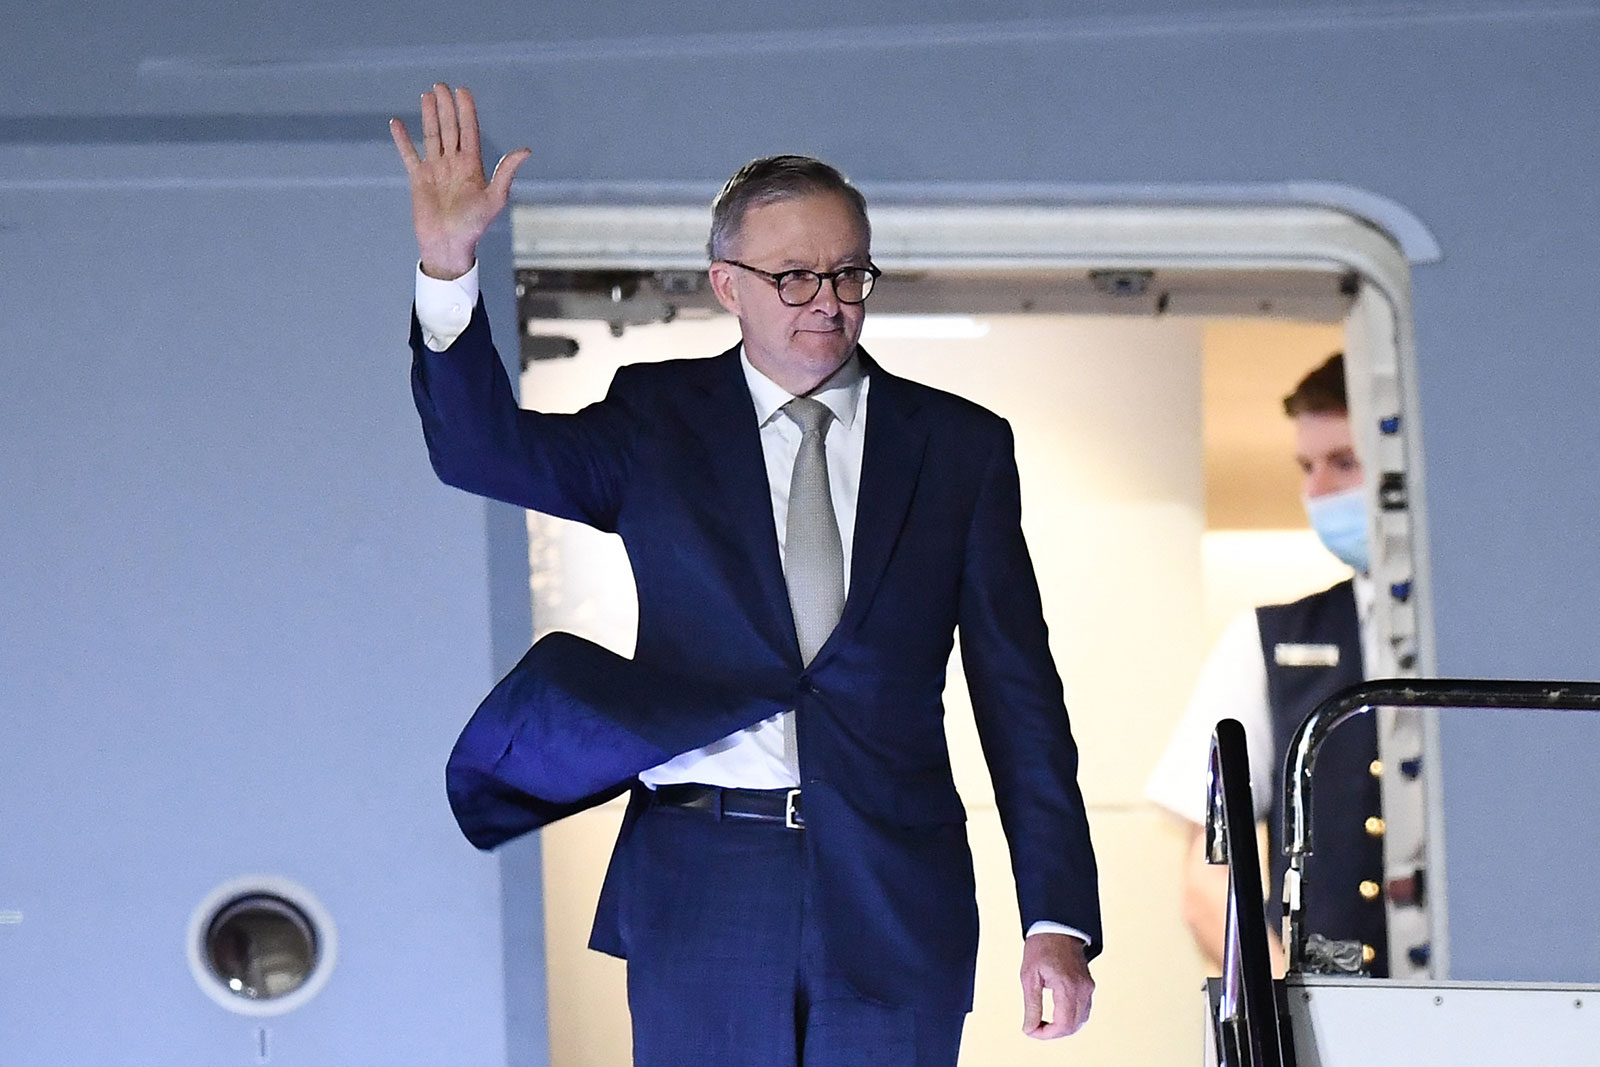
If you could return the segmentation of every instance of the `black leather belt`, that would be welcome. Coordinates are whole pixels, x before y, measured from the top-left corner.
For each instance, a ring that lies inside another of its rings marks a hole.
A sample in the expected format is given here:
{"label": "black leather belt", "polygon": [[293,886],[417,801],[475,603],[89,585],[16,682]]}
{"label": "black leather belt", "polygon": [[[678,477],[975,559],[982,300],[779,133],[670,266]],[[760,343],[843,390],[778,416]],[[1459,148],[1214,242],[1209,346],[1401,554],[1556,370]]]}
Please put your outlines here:
{"label": "black leather belt", "polygon": [[685,783],[661,785],[654,789],[652,799],[655,804],[693,810],[716,818],[774,823],[796,830],[804,829],[804,820],[801,809],[801,789],[758,790]]}

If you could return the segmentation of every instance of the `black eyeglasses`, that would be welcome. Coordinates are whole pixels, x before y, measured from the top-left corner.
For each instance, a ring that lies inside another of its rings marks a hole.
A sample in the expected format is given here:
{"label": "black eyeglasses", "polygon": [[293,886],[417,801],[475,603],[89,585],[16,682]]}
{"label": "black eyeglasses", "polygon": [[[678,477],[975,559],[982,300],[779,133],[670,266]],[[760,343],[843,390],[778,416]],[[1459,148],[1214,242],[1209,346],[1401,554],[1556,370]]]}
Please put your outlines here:
{"label": "black eyeglasses", "polygon": [[862,304],[872,291],[875,281],[883,272],[872,264],[865,267],[846,267],[832,272],[822,272],[800,269],[772,273],[735,260],[725,259],[721,261],[761,276],[774,285],[782,302],[789,306],[804,306],[817,296],[825,279],[831,281],[837,299],[844,304]]}

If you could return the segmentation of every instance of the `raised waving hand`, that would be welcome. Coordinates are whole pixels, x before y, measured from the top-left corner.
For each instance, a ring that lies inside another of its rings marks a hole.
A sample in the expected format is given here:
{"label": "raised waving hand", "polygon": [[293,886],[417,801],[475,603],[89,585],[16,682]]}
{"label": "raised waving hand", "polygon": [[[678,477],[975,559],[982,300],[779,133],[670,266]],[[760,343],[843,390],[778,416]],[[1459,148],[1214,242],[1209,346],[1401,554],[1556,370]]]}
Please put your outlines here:
{"label": "raised waving hand", "polygon": [[475,260],[477,243],[494,218],[506,207],[514,171],[532,154],[529,148],[520,148],[501,157],[491,177],[485,180],[475,105],[470,90],[437,83],[421,98],[422,153],[420,157],[402,120],[391,118],[389,128],[410,179],[414,227],[424,273],[437,278],[456,278],[469,271]]}

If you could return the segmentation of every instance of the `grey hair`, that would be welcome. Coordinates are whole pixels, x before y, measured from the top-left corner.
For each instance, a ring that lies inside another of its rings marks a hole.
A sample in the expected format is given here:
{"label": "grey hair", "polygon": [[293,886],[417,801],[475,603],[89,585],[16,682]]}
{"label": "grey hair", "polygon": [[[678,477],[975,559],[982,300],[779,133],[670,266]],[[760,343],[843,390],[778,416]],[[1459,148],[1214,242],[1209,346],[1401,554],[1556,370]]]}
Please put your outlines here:
{"label": "grey hair", "polygon": [[752,208],[820,193],[834,193],[842,196],[854,210],[870,243],[871,228],[867,215],[865,198],[839,170],[813,157],[797,155],[777,155],[757,159],[740,168],[727,182],[713,201],[711,227],[707,250],[711,261],[725,259],[738,239],[746,213]]}

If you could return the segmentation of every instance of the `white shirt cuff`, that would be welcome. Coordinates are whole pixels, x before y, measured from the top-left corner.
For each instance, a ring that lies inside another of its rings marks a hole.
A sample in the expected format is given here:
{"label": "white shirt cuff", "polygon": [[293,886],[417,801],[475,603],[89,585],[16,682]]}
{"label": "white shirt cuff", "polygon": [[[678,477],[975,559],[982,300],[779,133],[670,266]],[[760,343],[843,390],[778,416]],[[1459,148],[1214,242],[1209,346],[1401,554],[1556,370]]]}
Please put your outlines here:
{"label": "white shirt cuff", "polygon": [[1088,935],[1077,929],[1063,924],[1041,920],[1030,925],[1026,932],[1025,937],[1030,937],[1039,933],[1057,933],[1066,934],[1082,941],[1086,947],[1092,944],[1092,940]]}
{"label": "white shirt cuff", "polygon": [[416,270],[415,307],[424,342],[431,351],[440,352],[447,350],[468,326],[479,295],[478,266],[475,262],[468,272],[458,278],[450,280],[435,279],[423,273],[419,262]]}

